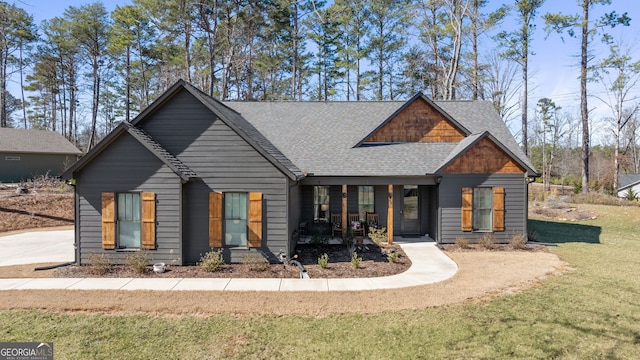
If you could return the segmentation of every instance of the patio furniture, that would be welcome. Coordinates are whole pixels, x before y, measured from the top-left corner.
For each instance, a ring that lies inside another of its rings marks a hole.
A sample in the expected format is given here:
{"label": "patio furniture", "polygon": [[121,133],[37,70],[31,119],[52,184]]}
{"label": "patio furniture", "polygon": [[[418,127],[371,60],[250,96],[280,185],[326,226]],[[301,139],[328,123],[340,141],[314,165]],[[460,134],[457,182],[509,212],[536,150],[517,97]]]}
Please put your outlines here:
{"label": "patio furniture", "polygon": [[349,225],[351,226],[352,230],[354,236],[364,236],[364,226],[360,220],[359,215],[358,213],[350,213],[348,216]]}
{"label": "patio furniture", "polygon": [[330,215],[331,225],[331,232],[332,238],[336,236],[337,233],[339,238],[343,237],[342,236],[342,215],[340,214],[332,214]]}

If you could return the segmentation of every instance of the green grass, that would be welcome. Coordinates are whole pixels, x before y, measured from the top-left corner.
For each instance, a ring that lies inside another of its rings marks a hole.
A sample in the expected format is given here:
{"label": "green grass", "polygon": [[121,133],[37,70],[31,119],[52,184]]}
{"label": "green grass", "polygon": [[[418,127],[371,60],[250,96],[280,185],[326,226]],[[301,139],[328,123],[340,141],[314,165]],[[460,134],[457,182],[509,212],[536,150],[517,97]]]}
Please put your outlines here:
{"label": "green grass", "polygon": [[374,315],[337,315],[319,319],[302,317],[252,316],[172,317],[56,314],[34,311],[0,311],[0,341],[53,341],[56,359],[90,359],[125,358],[132,359],[299,358],[326,359],[345,358],[406,359],[423,358],[506,359],[515,358],[538,359],[633,359],[640,354],[640,208],[589,205],[585,207],[599,213],[599,219],[574,223],[557,223],[532,220],[531,225],[543,241],[559,243],[550,250],[556,253],[574,269],[561,276],[543,281],[540,285],[516,294],[497,297],[488,302],[442,307],[416,311],[391,312]]}

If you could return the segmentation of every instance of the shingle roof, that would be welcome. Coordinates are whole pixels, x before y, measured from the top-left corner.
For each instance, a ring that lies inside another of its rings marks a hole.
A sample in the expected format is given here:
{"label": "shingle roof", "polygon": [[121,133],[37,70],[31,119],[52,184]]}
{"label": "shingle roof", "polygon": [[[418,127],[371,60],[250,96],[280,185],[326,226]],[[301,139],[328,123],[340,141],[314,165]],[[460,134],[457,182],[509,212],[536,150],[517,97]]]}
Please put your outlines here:
{"label": "shingle roof", "polygon": [[[354,147],[406,103],[399,101],[380,102],[224,102],[239,113],[276,146],[280,151],[305,172],[320,176],[404,176],[434,174],[445,161],[458,154],[457,149],[465,144],[449,143],[410,143],[374,146]],[[479,101],[436,101],[435,103],[473,133],[481,133],[487,130],[501,143],[531,169],[533,168],[490,103]]]}
{"label": "shingle roof", "polygon": [[640,174],[619,174],[619,178],[618,180],[619,184],[618,191],[623,190],[628,187],[632,186],[638,183],[640,183]]}
{"label": "shingle roof", "polygon": [[59,133],[53,131],[43,130],[13,129],[15,128],[0,128],[0,152],[11,153],[30,153],[53,154],[60,154],[81,155],[80,151]]}
{"label": "shingle roof", "polygon": [[146,147],[175,172],[181,177],[186,180],[199,177],[199,176],[186,165],[165,149],[148,134],[144,130],[126,123],[124,123],[127,129],[127,132],[136,138],[142,145]]}

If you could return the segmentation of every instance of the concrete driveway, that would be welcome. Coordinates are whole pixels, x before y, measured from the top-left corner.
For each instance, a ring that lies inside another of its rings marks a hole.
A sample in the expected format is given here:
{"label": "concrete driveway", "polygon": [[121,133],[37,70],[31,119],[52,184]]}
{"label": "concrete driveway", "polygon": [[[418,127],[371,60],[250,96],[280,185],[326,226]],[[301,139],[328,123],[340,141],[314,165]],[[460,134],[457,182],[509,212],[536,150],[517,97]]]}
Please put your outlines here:
{"label": "concrete driveway", "polygon": [[74,230],[55,230],[51,231],[41,231],[27,232],[19,234],[0,236],[0,248],[3,249],[0,256],[0,266],[16,265],[38,263],[62,263],[74,261]]}

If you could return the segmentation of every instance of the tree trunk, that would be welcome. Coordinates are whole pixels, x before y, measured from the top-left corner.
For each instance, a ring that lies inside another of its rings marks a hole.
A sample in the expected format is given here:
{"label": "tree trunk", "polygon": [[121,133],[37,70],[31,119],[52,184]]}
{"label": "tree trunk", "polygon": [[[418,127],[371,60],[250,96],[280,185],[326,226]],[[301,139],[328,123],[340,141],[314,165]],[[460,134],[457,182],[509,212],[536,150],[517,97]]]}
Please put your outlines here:
{"label": "tree trunk", "polygon": [[587,193],[589,185],[589,159],[590,149],[589,124],[587,98],[587,76],[588,54],[588,42],[589,10],[590,0],[583,0],[582,36],[581,47],[581,72],[580,76],[581,108],[582,132],[582,193]]}
{"label": "tree trunk", "polygon": [[526,156],[528,156],[528,62],[529,28],[529,23],[523,18],[522,37],[522,84],[523,82],[522,91],[521,121],[522,141],[522,148]]}

